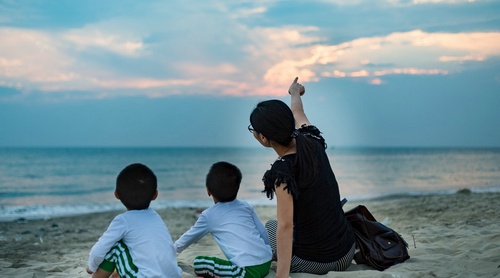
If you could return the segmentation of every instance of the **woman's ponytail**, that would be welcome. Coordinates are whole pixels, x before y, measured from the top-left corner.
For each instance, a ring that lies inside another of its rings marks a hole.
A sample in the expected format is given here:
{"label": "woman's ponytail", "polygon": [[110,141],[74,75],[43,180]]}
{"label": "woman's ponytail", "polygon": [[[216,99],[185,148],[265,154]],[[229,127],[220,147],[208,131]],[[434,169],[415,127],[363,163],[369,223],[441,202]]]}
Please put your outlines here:
{"label": "woman's ponytail", "polygon": [[[306,135],[311,135],[302,131],[303,132],[298,132],[298,135],[296,137],[296,156],[294,164],[294,171],[296,174],[296,179],[301,188],[308,187],[312,185],[315,181],[318,174],[318,166],[316,149],[313,145],[317,143],[313,139]],[[306,126],[301,128],[307,128]]]}

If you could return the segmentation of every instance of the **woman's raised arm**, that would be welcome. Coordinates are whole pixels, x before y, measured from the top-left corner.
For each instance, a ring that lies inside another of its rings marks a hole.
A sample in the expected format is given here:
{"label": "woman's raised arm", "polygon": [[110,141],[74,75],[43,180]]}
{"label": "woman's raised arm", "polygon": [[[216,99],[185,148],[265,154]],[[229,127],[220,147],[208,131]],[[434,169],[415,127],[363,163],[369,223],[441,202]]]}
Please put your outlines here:
{"label": "woman's raised arm", "polygon": [[294,116],[296,128],[300,128],[303,125],[307,125],[305,126],[311,125],[304,111],[302,102],[301,97],[305,92],[305,88],[299,83],[297,83],[299,77],[296,77],[289,89],[289,93],[291,96],[291,109]]}

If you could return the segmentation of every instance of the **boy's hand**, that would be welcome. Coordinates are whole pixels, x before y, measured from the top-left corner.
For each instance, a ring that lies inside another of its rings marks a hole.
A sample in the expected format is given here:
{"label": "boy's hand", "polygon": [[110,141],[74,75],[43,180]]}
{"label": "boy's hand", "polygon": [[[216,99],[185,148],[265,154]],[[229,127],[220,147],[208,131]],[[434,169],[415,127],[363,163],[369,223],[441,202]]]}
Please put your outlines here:
{"label": "boy's hand", "polygon": [[301,97],[305,92],[305,90],[304,86],[299,83],[297,83],[298,79],[298,77],[297,76],[291,85],[289,89],[289,94],[295,93],[299,93]]}
{"label": "boy's hand", "polygon": [[86,270],[88,274],[93,274],[93,273],[89,268],[88,266]]}

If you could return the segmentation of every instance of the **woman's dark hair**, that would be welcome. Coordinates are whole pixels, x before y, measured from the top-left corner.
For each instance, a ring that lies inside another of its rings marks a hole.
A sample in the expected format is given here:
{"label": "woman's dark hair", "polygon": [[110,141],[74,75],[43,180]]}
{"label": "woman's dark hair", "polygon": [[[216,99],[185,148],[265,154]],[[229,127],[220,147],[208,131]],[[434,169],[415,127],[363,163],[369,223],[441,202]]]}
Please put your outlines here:
{"label": "woman's dark hair", "polygon": [[[293,138],[292,135],[295,130],[295,120],[292,112],[288,105],[279,100],[267,100],[259,103],[250,115],[250,123],[255,131],[265,136],[266,138],[284,146],[288,146]],[[313,184],[317,176],[318,167],[317,166],[316,152],[314,146],[315,142],[310,138],[301,133],[296,136],[296,154],[294,164],[293,163],[295,178],[300,188],[308,187]]]}

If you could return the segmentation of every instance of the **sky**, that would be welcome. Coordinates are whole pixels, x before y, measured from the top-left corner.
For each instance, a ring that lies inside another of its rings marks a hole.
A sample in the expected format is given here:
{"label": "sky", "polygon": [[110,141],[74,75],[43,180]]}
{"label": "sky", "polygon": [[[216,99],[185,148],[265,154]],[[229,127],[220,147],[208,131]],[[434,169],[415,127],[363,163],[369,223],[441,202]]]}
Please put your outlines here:
{"label": "sky", "polygon": [[58,1],[0,1],[0,147],[258,147],[258,143],[248,131],[249,115],[258,102],[270,99],[279,99],[289,103],[288,87],[296,76],[305,87],[304,108],[309,120],[321,130],[330,147],[500,147],[500,0],[323,0],[289,1],[264,0],[250,1]]}

